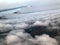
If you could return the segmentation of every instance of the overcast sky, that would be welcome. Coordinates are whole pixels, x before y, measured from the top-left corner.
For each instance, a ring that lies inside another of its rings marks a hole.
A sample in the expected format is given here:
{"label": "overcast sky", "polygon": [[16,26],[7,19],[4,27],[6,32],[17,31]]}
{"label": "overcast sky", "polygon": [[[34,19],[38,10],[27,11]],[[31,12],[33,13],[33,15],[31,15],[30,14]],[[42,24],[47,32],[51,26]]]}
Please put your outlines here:
{"label": "overcast sky", "polygon": [[30,4],[34,4],[37,5],[35,4],[40,5],[46,5],[51,4],[52,5],[54,3],[58,3],[59,5],[60,1],[60,0],[0,0],[0,11],[2,9],[14,7],[23,5],[28,4],[28,5]]}
{"label": "overcast sky", "polygon": [[10,7],[18,6],[19,5],[27,2],[31,0],[0,0],[0,9],[3,9],[7,7],[7,8]]}

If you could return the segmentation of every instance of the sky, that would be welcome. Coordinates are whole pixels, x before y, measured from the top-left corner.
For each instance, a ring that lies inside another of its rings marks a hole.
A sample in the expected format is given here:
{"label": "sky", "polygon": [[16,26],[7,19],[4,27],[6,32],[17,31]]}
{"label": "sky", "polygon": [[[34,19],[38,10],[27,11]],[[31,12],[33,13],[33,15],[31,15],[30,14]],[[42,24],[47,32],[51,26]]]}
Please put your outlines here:
{"label": "sky", "polygon": [[0,9],[2,9],[12,7],[20,5],[26,2],[31,1],[29,0],[0,0]]}
{"label": "sky", "polygon": [[27,2],[27,0],[0,0],[0,3],[12,3],[21,2],[19,3]]}
{"label": "sky", "polygon": [[31,5],[37,5],[35,6],[40,5],[44,5],[42,6],[47,5],[52,4],[50,5],[58,3],[59,5],[60,1],[60,0],[0,0],[0,10],[7,8],[18,7],[19,6],[28,5],[26,4]]}

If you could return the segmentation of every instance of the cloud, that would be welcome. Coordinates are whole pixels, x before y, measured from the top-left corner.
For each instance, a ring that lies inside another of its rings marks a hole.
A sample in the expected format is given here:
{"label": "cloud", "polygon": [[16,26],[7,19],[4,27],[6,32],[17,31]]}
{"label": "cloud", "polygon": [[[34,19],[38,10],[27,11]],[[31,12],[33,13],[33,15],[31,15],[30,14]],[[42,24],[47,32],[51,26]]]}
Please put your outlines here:
{"label": "cloud", "polygon": [[49,35],[44,34],[40,36],[35,36],[37,37],[33,38],[27,33],[20,32],[19,37],[16,33],[15,35],[11,34],[6,37],[6,41],[7,45],[46,45],[44,44],[49,45],[58,45],[58,41],[57,43],[56,39],[49,37]]}
{"label": "cloud", "polygon": [[0,23],[0,33],[8,31],[13,29],[12,25],[8,24],[6,24]]}

